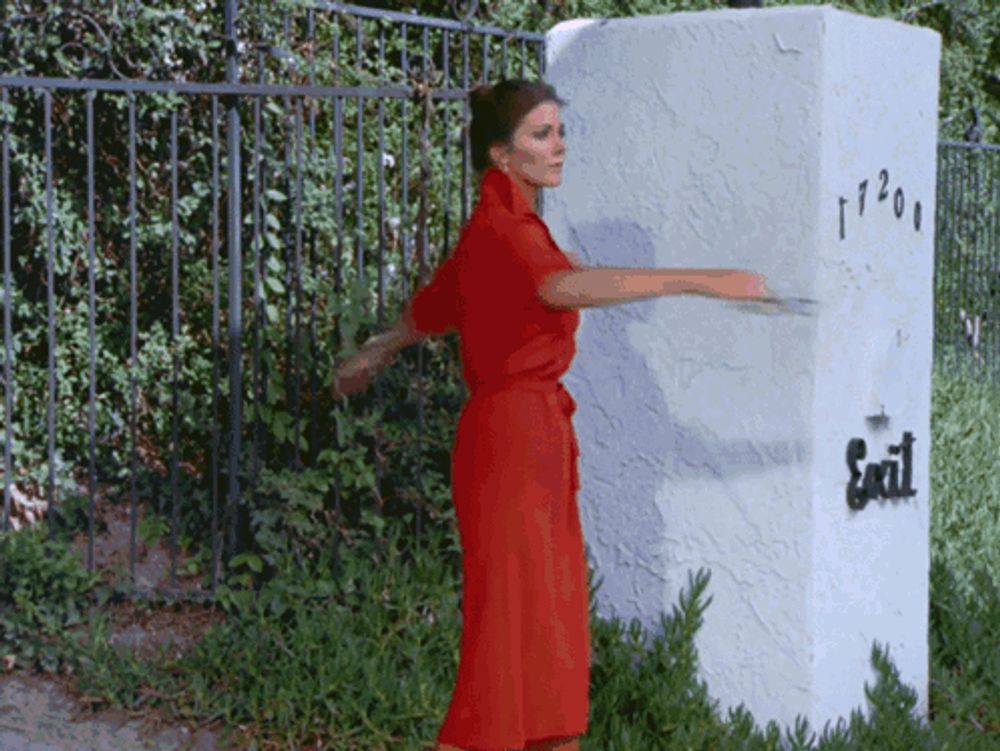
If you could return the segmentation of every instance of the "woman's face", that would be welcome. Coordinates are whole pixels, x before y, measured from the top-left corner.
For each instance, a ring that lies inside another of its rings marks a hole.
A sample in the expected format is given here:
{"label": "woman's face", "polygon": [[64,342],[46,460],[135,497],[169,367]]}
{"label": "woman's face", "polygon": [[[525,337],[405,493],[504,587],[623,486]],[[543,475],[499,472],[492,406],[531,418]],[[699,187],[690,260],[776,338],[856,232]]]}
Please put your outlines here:
{"label": "woman's face", "polygon": [[512,145],[510,149],[498,144],[491,147],[490,153],[495,165],[502,168],[506,159],[508,167],[508,174],[528,185],[539,187],[558,187],[561,182],[562,167],[565,156],[565,126],[561,124],[559,104],[545,100],[526,114],[512,135]]}

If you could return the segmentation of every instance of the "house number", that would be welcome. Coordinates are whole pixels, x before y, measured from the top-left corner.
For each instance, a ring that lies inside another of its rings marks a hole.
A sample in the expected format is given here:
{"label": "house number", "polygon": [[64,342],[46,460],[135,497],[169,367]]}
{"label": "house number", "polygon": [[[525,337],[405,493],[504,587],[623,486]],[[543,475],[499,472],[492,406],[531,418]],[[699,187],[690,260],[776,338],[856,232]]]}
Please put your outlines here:
{"label": "house number", "polygon": [[[866,458],[866,444],[862,438],[854,438],[848,441],[846,459],[851,475],[846,494],[848,506],[853,510],[862,510],[870,499],[884,498],[888,499],[915,496],[918,490],[911,488],[912,474],[912,445],[915,440],[911,432],[904,432],[902,442],[898,445],[890,445],[888,449],[890,454],[902,454],[902,486],[899,485],[898,471],[899,467],[895,460],[884,460],[879,463],[868,463],[863,474],[858,468],[858,461]],[[885,482],[888,478],[888,488]]]}
{"label": "house number", "polygon": [[[901,219],[905,211],[905,195],[902,187],[898,187],[892,195],[893,199],[893,210],[897,219]],[[888,169],[883,169],[878,173],[881,184],[877,198],[878,202],[884,202],[891,194],[888,189],[889,173]],[[839,200],[839,233],[840,239],[844,240],[846,236],[845,221],[845,207],[849,199],[840,195]],[[865,208],[865,201],[869,180],[865,179],[858,185],[858,217],[863,216]],[[913,210],[914,229],[919,232],[921,224],[921,203],[916,200]]]}

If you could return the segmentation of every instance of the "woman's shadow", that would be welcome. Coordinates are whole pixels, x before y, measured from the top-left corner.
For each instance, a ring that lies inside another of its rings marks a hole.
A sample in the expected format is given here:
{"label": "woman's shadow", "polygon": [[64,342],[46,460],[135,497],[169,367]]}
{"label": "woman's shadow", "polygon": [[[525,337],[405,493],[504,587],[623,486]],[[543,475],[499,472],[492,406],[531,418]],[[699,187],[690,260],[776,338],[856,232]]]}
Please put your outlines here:
{"label": "woman's shadow", "polygon": [[[602,570],[604,602],[633,604],[635,612],[618,617],[643,616],[641,602],[662,598],[668,565],[697,567],[731,545],[755,545],[784,535],[770,523],[762,529],[759,512],[748,513],[749,504],[787,505],[787,499],[746,497],[745,487],[753,487],[753,475],[774,474],[774,470],[807,472],[811,449],[806,419],[812,394],[809,364],[796,368],[813,319],[792,316],[762,317],[745,315],[716,299],[678,294],[582,310],[574,361],[563,380],[579,406],[573,418],[580,447],[580,511],[591,565]],[[713,268],[721,265],[691,257],[655,257],[651,235],[631,221],[603,221],[570,227],[565,248],[576,253],[590,266],[637,268]],[[679,580],[667,588],[678,591],[684,582]]]}

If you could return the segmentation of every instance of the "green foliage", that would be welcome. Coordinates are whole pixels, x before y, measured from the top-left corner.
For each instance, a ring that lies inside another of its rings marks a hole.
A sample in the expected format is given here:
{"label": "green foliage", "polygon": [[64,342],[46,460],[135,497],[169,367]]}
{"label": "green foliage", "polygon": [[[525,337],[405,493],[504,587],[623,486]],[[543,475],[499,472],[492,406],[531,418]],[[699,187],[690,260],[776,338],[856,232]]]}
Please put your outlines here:
{"label": "green foliage", "polygon": [[975,596],[965,595],[957,580],[956,571],[942,561],[947,557],[935,550],[931,562],[930,647],[933,657],[931,664],[931,685],[939,711],[972,723],[977,729],[992,728],[994,732],[1000,727],[1000,649],[1000,590],[997,585],[997,569],[976,565],[971,576],[965,575],[974,585]]}
{"label": "green foliage", "polygon": [[706,685],[697,678],[697,658],[693,642],[694,635],[703,623],[702,616],[710,601],[700,602],[711,578],[707,571],[701,570],[694,576],[689,576],[689,591],[681,594],[679,607],[675,606],[671,617],[661,614],[661,636],[654,640],[651,648],[646,647],[647,637],[639,621],[634,618],[626,628],[617,618],[609,622],[593,621],[592,636],[595,653],[591,679],[592,692],[591,700],[595,710],[589,733],[590,737],[612,739],[625,748],[639,747],[642,742],[652,738],[669,739],[679,747],[717,747],[724,737],[724,728],[713,712]]}
{"label": "green foliage", "polygon": [[[222,718],[230,729],[242,726],[241,748],[250,743],[356,749],[380,747],[421,748],[433,736],[447,706],[457,664],[460,626],[454,594],[461,574],[456,565],[441,566],[439,556],[425,552],[411,558],[402,552],[403,525],[390,521],[384,529],[390,555],[374,567],[371,540],[359,541],[346,555],[339,579],[288,571],[271,580],[257,592],[226,590],[220,599],[230,617],[183,657],[169,660],[165,654],[146,678],[154,690],[145,689],[130,658],[100,652],[100,620],[93,624],[93,639],[81,647],[81,689],[124,706],[135,706],[143,695],[169,697],[178,716]],[[931,724],[915,716],[916,691],[902,683],[887,648],[875,643],[870,654],[877,681],[865,685],[866,708],[816,733],[801,715],[789,729],[771,722],[761,729],[743,704],[722,716],[697,675],[698,657],[693,641],[712,599],[705,597],[711,577],[706,570],[692,574],[671,615],[661,615],[661,632],[650,640],[635,619],[629,624],[596,617],[596,586],[589,586],[593,652],[590,727],[582,742],[583,749],[716,749],[720,751],[844,751],[942,749],[985,751],[996,747],[995,735],[959,725],[939,706]],[[985,643],[977,645],[956,630],[954,644],[963,661],[993,656]],[[961,691],[988,704],[991,686],[979,673]],[[955,608],[955,625],[968,614],[969,603],[952,592],[949,606]],[[433,533],[433,548],[444,546],[439,532]],[[983,726],[991,718],[979,712]]]}
{"label": "green foliage", "polygon": [[989,739],[1000,725],[1000,665],[996,646],[1000,641],[1000,594],[997,583],[1000,578],[1000,551],[995,541],[1000,538],[1000,482],[994,472],[1000,428],[1000,381],[988,371],[946,345],[935,357],[932,392],[931,501],[930,545],[931,549],[930,603],[931,697],[937,715],[968,723],[984,736],[967,740],[968,746],[954,743],[940,747],[993,749],[997,744]]}
{"label": "green foliage", "polygon": [[[682,592],[670,618],[661,613],[661,632],[647,649],[647,636],[635,618],[627,628],[616,618],[609,621],[591,620],[595,654],[591,679],[592,714],[588,736],[583,739],[582,748],[621,749],[717,749],[721,751],[778,751],[815,749],[825,751],[863,751],[876,748],[909,751],[920,749],[995,748],[995,742],[939,721],[930,726],[916,715],[917,692],[902,683],[886,647],[873,643],[870,661],[878,676],[874,686],[866,684],[867,713],[855,708],[849,719],[826,725],[818,735],[800,714],[792,728],[781,729],[773,720],[760,729],[743,703],[729,710],[724,720],[719,716],[718,702],[710,698],[705,682],[698,679],[694,638],[711,599],[701,602],[711,577],[706,570],[689,576],[687,592]],[[990,651],[985,642],[969,651],[969,640],[963,640],[959,649],[985,657]],[[956,613],[967,615],[970,604],[954,594],[951,601]],[[975,678],[980,700],[991,687],[991,681],[980,674]],[[1000,596],[993,601],[1000,607]]]}
{"label": "green foliage", "polygon": [[995,376],[985,378],[968,364],[971,358],[958,356],[951,348],[946,348],[937,355],[934,371],[931,421],[934,440],[930,450],[931,506],[931,550],[953,572],[954,584],[963,596],[974,601],[984,595],[984,590],[973,582],[976,571],[981,568],[995,577],[1000,575],[1000,478],[997,474],[997,447],[1000,443],[1000,378]]}
{"label": "green foliage", "polygon": [[83,622],[90,592],[100,579],[99,574],[89,574],[65,543],[47,540],[48,527],[37,527],[14,532],[0,532],[0,624],[0,653],[13,655],[41,669],[56,670],[61,662],[59,639],[66,627]]}
{"label": "green foliage", "polygon": [[[321,740],[331,748],[369,748],[373,738],[414,740],[431,734],[447,700],[446,685],[457,656],[449,645],[458,639],[455,590],[457,567],[442,567],[434,556],[423,555],[411,560],[401,552],[402,523],[392,521],[384,528],[389,556],[380,566],[372,566],[374,551],[370,540],[359,541],[345,556],[340,577],[335,580],[318,570],[306,575],[296,568],[282,573],[255,591],[220,588],[219,602],[229,617],[181,659],[162,658],[144,683],[129,680],[136,670],[130,658],[101,648],[101,621],[95,619],[90,640],[80,645],[79,675],[81,690],[126,706],[136,706],[144,696],[172,696],[177,713],[193,718],[211,715],[225,720],[232,730],[236,723],[248,723],[257,739],[286,747]],[[256,724],[265,716],[272,729]]]}

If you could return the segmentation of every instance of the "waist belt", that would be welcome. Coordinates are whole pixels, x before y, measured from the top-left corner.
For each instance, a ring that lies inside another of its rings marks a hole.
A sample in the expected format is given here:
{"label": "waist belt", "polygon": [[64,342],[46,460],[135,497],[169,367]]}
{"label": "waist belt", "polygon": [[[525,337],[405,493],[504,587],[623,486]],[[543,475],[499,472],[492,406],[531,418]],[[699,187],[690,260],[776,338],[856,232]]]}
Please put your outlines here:
{"label": "waist belt", "polygon": [[[553,380],[534,380],[519,378],[505,380],[491,381],[477,386],[470,394],[470,400],[479,397],[483,397],[503,392],[529,391],[539,393],[550,393],[555,395],[559,407],[569,421],[576,410],[576,403],[561,381]],[[579,453],[575,432],[570,423],[571,455],[571,481],[573,485],[574,495],[579,487],[577,464]]]}

